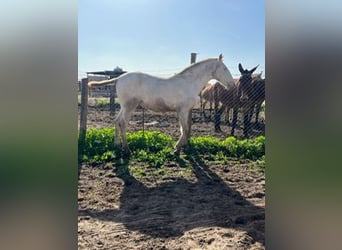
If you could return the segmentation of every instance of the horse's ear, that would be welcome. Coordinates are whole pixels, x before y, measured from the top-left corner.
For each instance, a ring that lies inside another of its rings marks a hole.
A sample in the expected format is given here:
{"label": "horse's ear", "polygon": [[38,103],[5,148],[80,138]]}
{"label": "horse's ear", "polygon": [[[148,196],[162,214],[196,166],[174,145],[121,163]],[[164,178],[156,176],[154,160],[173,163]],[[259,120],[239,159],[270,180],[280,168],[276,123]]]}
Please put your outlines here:
{"label": "horse's ear", "polygon": [[244,74],[245,71],[242,66],[240,62],[238,66],[238,67],[241,74]]}
{"label": "horse's ear", "polygon": [[219,61],[222,61],[223,59],[223,55],[221,53],[219,56]]}
{"label": "horse's ear", "polygon": [[257,68],[258,68],[259,64],[251,70],[249,71],[251,75]]}

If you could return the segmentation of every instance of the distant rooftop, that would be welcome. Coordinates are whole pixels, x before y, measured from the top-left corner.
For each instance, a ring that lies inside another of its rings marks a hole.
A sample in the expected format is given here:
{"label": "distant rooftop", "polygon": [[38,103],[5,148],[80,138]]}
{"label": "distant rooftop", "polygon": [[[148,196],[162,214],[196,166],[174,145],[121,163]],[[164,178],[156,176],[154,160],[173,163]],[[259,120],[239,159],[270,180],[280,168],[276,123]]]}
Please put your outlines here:
{"label": "distant rooftop", "polygon": [[123,71],[122,68],[121,68],[117,66],[116,68],[112,70],[96,71],[90,72],[86,72],[87,74],[100,75],[104,75],[114,77],[118,76],[127,72],[128,71]]}

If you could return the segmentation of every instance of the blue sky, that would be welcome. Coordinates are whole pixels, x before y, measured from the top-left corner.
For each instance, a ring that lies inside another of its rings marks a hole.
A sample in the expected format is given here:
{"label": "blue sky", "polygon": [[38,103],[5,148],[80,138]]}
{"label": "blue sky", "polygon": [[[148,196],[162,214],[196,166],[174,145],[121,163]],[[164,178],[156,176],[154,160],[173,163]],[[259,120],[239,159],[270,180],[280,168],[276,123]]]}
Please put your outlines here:
{"label": "blue sky", "polygon": [[143,0],[83,0],[78,2],[78,51],[79,77],[83,77],[87,71],[104,70],[109,70],[119,66],[128,71],[139,71],[162,76],[169,76],[181,70],[190,64],[190,52],[198,52],[197,61],[211,57],[216,57],[222,52],[224,56],[224,61],[234,77],[239,75],[238,66],[240,61],[244,67],[251,68],[259,64],[258,72],[265,71],[265,11],[264,0]]}

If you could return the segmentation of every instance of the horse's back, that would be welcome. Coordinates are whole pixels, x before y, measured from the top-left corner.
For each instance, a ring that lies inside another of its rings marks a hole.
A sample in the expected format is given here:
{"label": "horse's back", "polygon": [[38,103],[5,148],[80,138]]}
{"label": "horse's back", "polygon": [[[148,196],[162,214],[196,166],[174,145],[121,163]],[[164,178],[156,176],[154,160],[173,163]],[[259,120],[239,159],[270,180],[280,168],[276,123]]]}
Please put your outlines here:
{"label": "horse's back", "polygon": [[257,79],[255,80],[254,80],[252,84],[253,84],[253,95],[256,102],[262,102],[265,98],[265,79]]}
{"label": "horse's back", "polygon": [[127,74],[126,73],[125,77],[120,78],[120,79],[117,84],[117,91],[118,95],[125,93],[128,93],[132,95],[136,94],[140,94],[146,92],[151,92],[162,84],[162,82],[165,82],[165,79],[160,78],[152,76],[151,75],[139,72],[132,72]]}
{"label": "horse's back", "polygon": [[218,96],[219,101],[225,105],[230,106],[233,104],[235,96],[235,86],[231,88],[228,89],[221,85],[222,84],[217,83],[215,86]]}
{"label": "horse's back", "polygon": [[153,111],[161,112],[178,110],[181,107],[189,107],[194,105],[192,104],[197,102],[196,96],[191,95],[190,91],[186,84],[181,79],[167,78],[159,78],[143,73],[138,72],[129,74],[117,83],[117,94],[121,103],[129,103],[133,99],[144,107]]}

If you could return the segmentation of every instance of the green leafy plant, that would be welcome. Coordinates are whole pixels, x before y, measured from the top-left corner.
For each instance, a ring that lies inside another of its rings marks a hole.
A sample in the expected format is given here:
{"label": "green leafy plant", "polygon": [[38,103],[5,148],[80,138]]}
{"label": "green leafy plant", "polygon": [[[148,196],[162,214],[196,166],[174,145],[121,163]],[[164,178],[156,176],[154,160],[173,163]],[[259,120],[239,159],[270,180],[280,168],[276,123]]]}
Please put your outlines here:
{"label": "green leafy plant", "polygon": [[[223,140],[208,136],[201,136],[191,138],[187,147],[185,147],[184,152],[186,155],[199,157],[202,161],[221,161],[226,164],[230,157],[241,159],[247,159],[255,161],[261,168],[265,168],[265,137],[261,136],[251,139],[247,139],[239,140],[234,137],[228,137]],[[131,151],[131,161],[147,163],[150,167],[157,168],[161,168],[165,162],[177,160],[173,152],[175,143],[171,136],[155,131],[139,131],[134,133],[127,133],[128,144]],[[114,128],[104,128],[102,129],[90,129],[87,131],[83,154],[80,158],[81,161],[90,162],[94,161],[99,162],[106,162],[114,160],[120,155],[121,149],[114,147],[113,141],[114,133]]]}
{"label": "green leafy plant", "polygon": [[87,155],[88,159],[92,159],[93,158],[94,160],[99,159],[100,156],[109,151],[113,151],[114,149],[113,139],[114,133],[114,129],[110,128],[104,128],[102,129],[91,129],[87,130],[86,138],[84,148],[84,154]]}
{"label": "green leafy plant", "polygon": [[96,101],[95,107],[105,107],[109,106],[109,102],[107,100],[103,99],[100,99]]}
{"label": "green leafy plant", "polygon": [[127,133],[128,147],[133,151],[141,149],[143,149],[148,152],[151,153],[151,152],[155,153],[160,151],[164,149],[165,148],[169,148],[173,146],[174,142],[171,136],[155,131],[139,131],[135,133]]}

